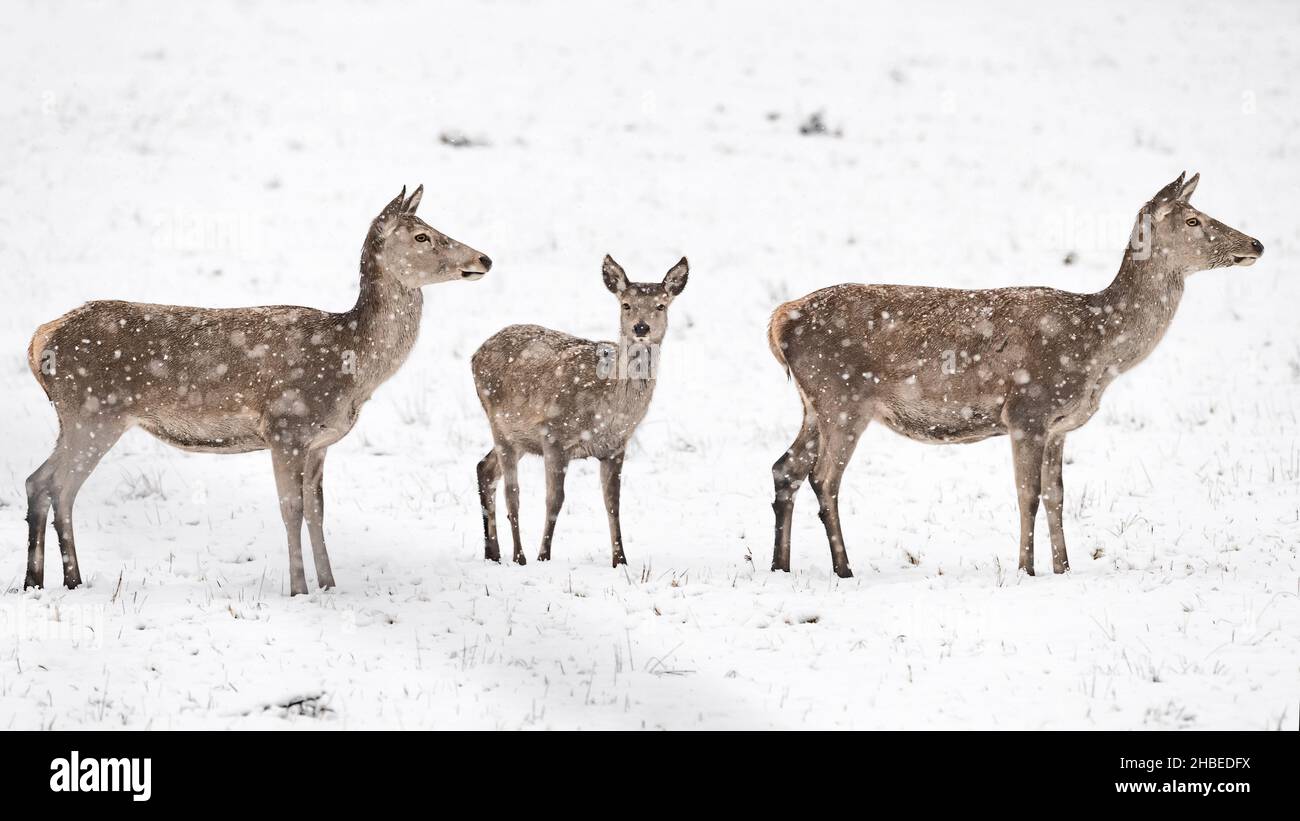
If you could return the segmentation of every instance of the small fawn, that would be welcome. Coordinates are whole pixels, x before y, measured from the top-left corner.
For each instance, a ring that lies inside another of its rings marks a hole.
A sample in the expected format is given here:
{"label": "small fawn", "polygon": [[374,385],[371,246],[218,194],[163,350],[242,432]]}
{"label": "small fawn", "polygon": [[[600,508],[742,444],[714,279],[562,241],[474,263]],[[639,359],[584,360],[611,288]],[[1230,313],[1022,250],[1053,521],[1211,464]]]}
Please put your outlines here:
{"label": "small fawn", "polygon": [[842,476],[866,426],[874,419],[908,438],[931,443],[972,442],[999,435],[1010,436],[1020,511],[1019,570],[1032,576],[1034,525],[1040,499],[1045,500],[1055,574],[1069,570],[1062,522],[1064,437],[1091,419],[1108,384],[1148,356],[1165,333],[1181,297],[1187,274],[1215,268],[1252,265],[1263,253],[1262,243],[1205,215],[1188,204],[1200,178],[1179,176],[1142,207],[1115,280],[1101,292],[1086,294],[1039,287],[968,290],[890,285],[845,284],[823,289],[777,307],[768,326],[771,351],[792,376],[804,405],[802,430],[773,467],[776,527],[772,570],[790,570],[790,533],[795,493],[810,475],[838,577],[851,577],[839,516],[838,495]]}
{"label": "small fawn", "polygon": [[59,415],[59,435],[53,453],[27,480],[29,540],[25,587],[43,587],[45,522],[51,505],[63,560],[64,585],[73,589],[81,583],[72,528],[72,508],[80,488],[102,457],[127,430],[137,425],[167,443],[192,452],[233,453],[270,449],[281,510],[288,537],[291,595],[307,593],[300,534],[305,515],[320,587],[335,586],[323,536],[323,466],[327,448],[350,432],[364,403],[404,362],[416,339],[422,311],[422,285],[482,277],[492,265],[487,256],[440,233],[414,214],[424,191],[421,185],[408,199],[405,188],[373,219],[362,250],[360,295],[353,309],[339,314],[292,306],[212,309],[107,301],[90,302],[39,328],[29,344],[29,366]]}
{"label": "small fawn", "polygon": [[655,384],[658,354],[667,326],[667,309],[687,284],[688,262],[683,257],[659,283],[632,283],[611,256],[604,257],[603,282],[621,303],[619,342],[595,342],[534,325],[510,325],[489,338],[471,358],[477,392],[491,427],[494,447],[477,465],[485,538],[485,558],[500,562],[494,499],[498,480],[504,474],[506,506],[513,540],[515,562],[525,564],[518,522],[517,460],[524,452],[544,457],[547,517],[538,560],[549,560],[556,521],[564,500],[564,482],[568,463],[575,458],[598,458],[611,539],[613,567],[626,563],[619,514],[621,472],[627,443],[647,411]]}

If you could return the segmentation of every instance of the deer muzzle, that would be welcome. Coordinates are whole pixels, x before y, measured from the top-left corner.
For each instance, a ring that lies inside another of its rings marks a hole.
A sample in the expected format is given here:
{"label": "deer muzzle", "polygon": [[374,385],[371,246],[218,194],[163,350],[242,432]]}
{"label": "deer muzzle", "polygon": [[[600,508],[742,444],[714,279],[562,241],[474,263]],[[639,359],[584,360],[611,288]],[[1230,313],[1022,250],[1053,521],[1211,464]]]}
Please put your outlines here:
{"label": "deer muzzle", "polygon": [[462,278],[470,281],[481,279],[490,269],[492,265],[491,259],[487,255],[480,254],[477,260],[477,264],[482,270],[461,269]]}
{"label": "deer muzzle", "polygon": [[1241,252],[1233,253],[1233,261],[1234,265],[1243,266],[1248,266],[1253,265],[1258,258],[1262,255],[1264,249],[1262,243],[1258,240],[1253,238],[1249,240],[1249,247]]}

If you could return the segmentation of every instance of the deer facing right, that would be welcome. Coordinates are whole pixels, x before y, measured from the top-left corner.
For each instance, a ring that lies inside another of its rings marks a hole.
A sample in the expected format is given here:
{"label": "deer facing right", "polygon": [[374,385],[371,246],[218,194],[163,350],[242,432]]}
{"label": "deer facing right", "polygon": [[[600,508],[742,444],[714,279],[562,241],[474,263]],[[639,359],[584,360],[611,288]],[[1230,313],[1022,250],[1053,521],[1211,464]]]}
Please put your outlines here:
{"label": "deer facing right", "polygon": [[1262,243],[1203,214],[1188,203],[1200,177],[1179,177],[1143,206],[1114,282],[1098,293],[1075,293],[1039,287],[968,290],[890,285],[837,285],[778,306],[768,326],[771,351],[792,376],[802,400],[805,418],[796,439],[773,466],[775,526],[773,570],[790,570],[790,532],[795,494],[805,478],[810,477],[830,545],[834,573],[851,577],[837,505],[841,479],[865,428],[874,419],[908,438],[931,443],[972,442],[999,435],[1010,436],[1020,514],[1019,571],[1034,574],[1033,530],[1040,499],[1046,503],[1054,573],[1069,570],[1062,520],[1063,494],[1062,465],[1065,436],[1091,419],[1109,383],[1150,355],[1172,320],[1189,274],[1215,268],[1252,265],[1263,253]]}
{"label": "deer facing right", "polygon": [[25,587],[43,587],[46,520],[52,507],[67,588],[82,584],[72,527],[72,507],[83,483],[122,434],[137,426],[176,448],[213,454],[269,450],[288,543],[291,596],[307,592],[300,537],[306,519],[319,586],[330,589],[335,584],[324,540],[323,474],[326,450],[350,431],[371,394],[400,368],[415,343],[422,313],[422,286],[481,278],[492,267],[489,257],[433,229],[415,214],[423,193],[422,186],[408,197],[405,188],[371,221],[360,259],[360,294],[353,309],[337,314],[293,305],[220,309],[107,301],[90,302],[38,328],[29,347],[30,367],[57,413],[60,432],[51,456],[27,479],[29,537]]}

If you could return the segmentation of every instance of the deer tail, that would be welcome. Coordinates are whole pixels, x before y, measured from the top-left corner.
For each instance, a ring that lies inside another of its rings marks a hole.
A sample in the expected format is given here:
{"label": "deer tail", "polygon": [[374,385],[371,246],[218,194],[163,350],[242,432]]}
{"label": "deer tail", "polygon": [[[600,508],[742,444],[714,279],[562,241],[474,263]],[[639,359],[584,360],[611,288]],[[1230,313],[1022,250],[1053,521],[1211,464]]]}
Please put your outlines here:
{"label": "deer tail", "polygon": [[86,310],[92,303],[88,303],[55,319],[40,325],[33,334],[27,350],[29,368],[37,381],[48,396],[50,396],[50,378],[60,365],[53,358],[57,346],[56,335],[67,322]]}
{"label": "deer tail", "polygon": [[771,316],[768,326],[768,339],[771,352],[784,369],[789,380],[791,376],[791,370],[785,354],[785,344],[784,337],[786,329],[793,318],[788,302],[778,307]]}
{"label": "deer tail", "polygon": [[28,362],[30,370],[37,381],[44,385],[45,380],[42,371],[42,358],[48,347],[50,339],[60,323],[60,319],[39,326],[33,335],[28,347]]}

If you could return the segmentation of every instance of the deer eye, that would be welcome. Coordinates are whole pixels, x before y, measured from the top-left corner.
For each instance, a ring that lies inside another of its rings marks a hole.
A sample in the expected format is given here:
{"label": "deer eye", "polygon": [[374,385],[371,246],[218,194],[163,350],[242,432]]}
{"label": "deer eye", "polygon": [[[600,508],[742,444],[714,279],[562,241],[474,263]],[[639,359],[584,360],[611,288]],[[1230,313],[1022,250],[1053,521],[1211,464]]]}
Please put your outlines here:
{"label": "deer eye", "polygon": [[416,242],[426,243],[429,242],[429,235],[422,233],[421,234],[417,234],[414,238]]}
{"label": "deer eye", "polygon": [[626,303],[622,303],[622,309],[625,311],[629,311],[631,308],[630,304]]}
{"label": "deer eye", "polygon": [[656,310],[659,311],[664,311],[666,307],[665,305],[661,304],[660,304],[656,306]]}
{"label": "deer eye", "polygon": [[1191,227],[1196,227],[1200,225],[1200,221],[1196,218],[1190,218],[1186,220],[1186,224]]}

